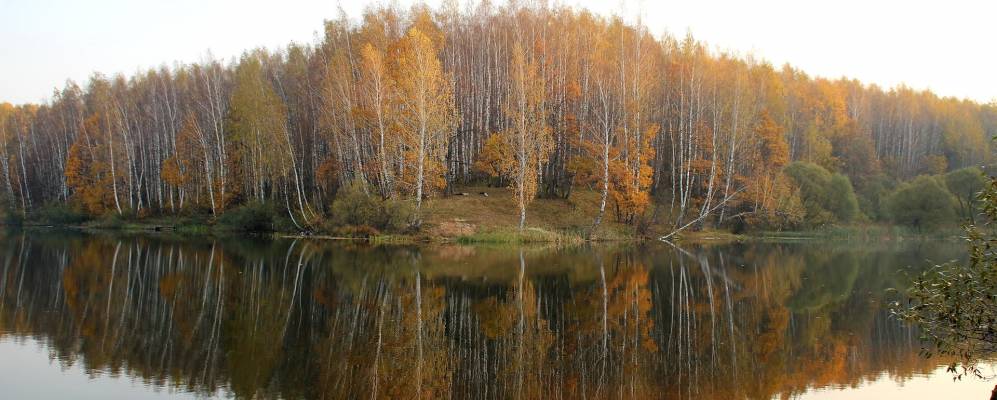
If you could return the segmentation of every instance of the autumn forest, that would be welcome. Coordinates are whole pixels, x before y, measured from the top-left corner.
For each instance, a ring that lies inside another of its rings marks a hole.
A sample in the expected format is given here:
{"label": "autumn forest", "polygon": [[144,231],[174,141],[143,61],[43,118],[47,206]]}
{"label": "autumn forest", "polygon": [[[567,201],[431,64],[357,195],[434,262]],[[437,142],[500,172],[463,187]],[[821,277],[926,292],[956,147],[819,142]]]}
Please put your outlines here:
{"label": "autumn forest", "polygon": [[[87,83],[68,82],[44,104],[0,105],[0,200],[8,218],[39,218],[61,208],[88,218],[202,215],[212,219],[249,207],[265,207],[289,221],[288,231],[316,231],[352,207],[343,198],[371,199],[383,214],[406,208],[405,229],[418,228],[426,203],[464,194],[464,186],[507,187],[521,230],[532,221],[527,207],[536,199],[567,199],[588,194],[595,205],[587,214],[593,232],[608,221],[644,232],[699,228],[777,230],[809,229],[827,225],[882,222],[929,228],[973,217],[973,194],[983,185],[983,171],[993,160],[990,138],[997,135],[997,104],[985,105],[903,87],[883,88],[848,79],[821,79],[789,66],[775,66],[751,56],[716,50],[690,36],[656,35],[636,18],[601,16],[575,8],[478,5],[466,8],[451,2],[437,9],[419,6],[406,10],[384,6],[370,7],[358,21],[344,15],[326,22],[319,42],[248,51],[236,60],[213,59],[152,69],[131,76],[94,74]],[[399,224],[372,221],[368,214],[342,224],[367,225],[383,230]]]}

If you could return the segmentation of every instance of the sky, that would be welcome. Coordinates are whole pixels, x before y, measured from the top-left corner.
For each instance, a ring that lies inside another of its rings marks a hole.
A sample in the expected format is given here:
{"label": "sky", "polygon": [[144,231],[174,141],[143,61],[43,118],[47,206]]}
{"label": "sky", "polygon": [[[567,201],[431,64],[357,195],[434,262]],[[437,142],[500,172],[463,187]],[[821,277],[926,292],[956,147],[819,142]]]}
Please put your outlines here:
{"label": "sky", "polygon": [[[617,14],[632,20],[639,14],[652,33],[682,36],[689,32],[715,49],[751,55],[778,65],[789,63],[812,75],[833,78],[845,76],[887,88],[902,84],[917,89],[929,89],[938,94],[986,102],[997,100],[997,2],[984,0],[826,0],[822,2],[802,0],[681,0],[552,0],[569,6],[585,7],[604,15]],[[93,72],[130,75],[152,67],[201,61],[209,53],[227,60],[255,47],[279,48],[291,42],[314,43],[325,19],[336,18],[339,5],[355,20],[369,1],[303,0],[0,0],[0,100],[14,103],[43,102],[69,79],[83,84]],[[393,0],[405,7],[415,0]],[[432,7],[441,1],[428,0]]]}

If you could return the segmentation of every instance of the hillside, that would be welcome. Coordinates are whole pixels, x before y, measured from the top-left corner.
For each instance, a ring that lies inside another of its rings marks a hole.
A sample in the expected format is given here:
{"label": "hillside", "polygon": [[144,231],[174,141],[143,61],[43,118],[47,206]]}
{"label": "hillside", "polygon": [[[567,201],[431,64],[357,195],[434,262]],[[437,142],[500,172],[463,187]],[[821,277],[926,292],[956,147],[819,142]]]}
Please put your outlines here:
{"label": "hillside", "polygon": [[[458,238],[462,236],[476,236],[484,240],[493,235],[502,235],[515,232],[519,221],[519,212],[511,189],[482,186],[459,187],[455,191],[456,195],[434,198],[426,203],[424,232],[432,238]],[[537,198],[527,208],[527,228],[532,229],[583,237],[591,227],[599,206],[599,193],[588,190],[577,190],[567,199]],[[633,227],[617,223],[607,206],[607,215],[594,238],[604,240],[615,240],[634,237],[635,232]]]}

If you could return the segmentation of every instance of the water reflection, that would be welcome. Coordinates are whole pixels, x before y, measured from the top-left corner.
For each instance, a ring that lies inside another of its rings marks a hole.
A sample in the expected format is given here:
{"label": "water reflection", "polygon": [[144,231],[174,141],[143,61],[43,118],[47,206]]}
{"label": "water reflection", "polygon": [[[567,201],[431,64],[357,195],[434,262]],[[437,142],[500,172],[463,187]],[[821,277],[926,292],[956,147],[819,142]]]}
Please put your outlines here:
{"label": "water reflection", "polygon": [[917,242],[874,244],[759,244],[680,249],[657,244],[636,247],[560,249],[525,248],[378,246],[298,240],[258,241],[237,240],[189,241],[159,237],[95,236],[65,233],[19,234],[0,236],[0,337],[43,339],[58,364],[96,374],[126,375],[149,385],[204,395],[226,393],[241,398],[670,398],[757,398],[790,397],[819,387],[851,387],[884,374],[898,380],[934,370],[937,362],[919,359],[916,332],[892,320],[883,308],[885,288],[901,286],[899,267],[960,257],[959,243]]}

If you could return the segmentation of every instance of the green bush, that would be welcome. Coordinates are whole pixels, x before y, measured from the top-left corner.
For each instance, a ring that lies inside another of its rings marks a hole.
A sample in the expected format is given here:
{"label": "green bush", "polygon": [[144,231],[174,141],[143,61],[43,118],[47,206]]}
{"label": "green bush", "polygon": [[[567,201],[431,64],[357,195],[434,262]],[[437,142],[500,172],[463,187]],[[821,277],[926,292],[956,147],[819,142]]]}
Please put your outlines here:
{"label": "green bush", "polygon": [[982,377],[984,372],[977,368],[980,362],[991,360],[997,352],[997,337],[994,333],[994,326],[997,319],[997,298],[994,294],[994,289],[997,285],[997,254],[993,250],[993,244],[997,239],[992,228],[997,221],[997,181],[989,179],[978,198],[982,220],[979,226],[968,225],[965,231],[968,242],[968,262],[952,262],[934,266],[912,276],[912,285],[906,290],[905,301],[895,301],[890,305],[891,313],[903,321],[914,324],[921,332],[922,352],[928,356],[935,354],[947,357],[949,363],[948,370],[960,378],[967,374]]}
{"label": "green bush", "polygon": [[392,199],[383,199],[371,193],[362,182],[353,182],[339,190],[331,207],[331,221],[334,227],[352,226],[357,227],[369,227],[383,231],[401,231],[407,229],[411,224],[414,215],[414,211],[410,204],[403,201]]}
{"label": "green bush", "polygon": [[127,218],[112,211],[93,221],[89,225],[90,227],[104,229],[121,229],[125,227],[127,220]]}
{"label": "green bush", "polygon": [[895,180],[883,174],[879,174],[865,179],[861,185],[857,188],[857,195],[860,211],[874,221],[883,221],[888,219],[888,213],[886,209],[886,200],[890,193],[896,188],[896,184]]}
{"label": "green bush", "polygon": [[811,227],[815,227],[827,224],[851,222],[859,213],[858,201],[856,197],[850,181],[846,176],[839,174],[833,174],[819,165],[803,162],[795,162],[790,164],[784,169],[784,173],[791,179],[800,190],[800,195],[805,212],[804,224]]}
{"label": "green bush", "polygon": [[22,226],[24,223],[24,218],[23,214],[16,210],[8,207],[4,207],[0,212],[0,225],[11,226]]}
{"label": "green bush", "polygon": [[276,213],[274,209],[268,205],[258,201],[255,201],[236,207],[225,212],[218,218],[217,224],[220,229],[244,232],[271,232],[278,229],[277,222],[275,217]]}
{"label": "green bush", "polygon": [[955,199],[946,189],[939,177],[922,175],[910,182],[900,185],[895,192],[890,195],[887,201],[888,211],[893,222],[913,227],[919,231],[935,229],[945,224],[955,221],[954,203]]}
{"label": "green bush", "polygon": [[955,197],[958,205],[960,217],[972,223],[976,212],[976,197],[984,188],[987,182],[986,178],[982,170],[977,167],[968,167],[950,172],[944,176],[946,187]]}
{"label": "green bush", "polygon": [[80,224],[87,221],[90,217],[84,213],[75,210],[68,205],[62,204],[48,204],[32,212],[28,219],[44,224],[69,225]]}
{"label": "green bush", "polygon": [[838,222],[846,223],[852,221],[858,214],[859,209],[857,200],[851,184],[848,177],[841,174],[834,174],[831,178],[828,189],[828,202],[825,207],[836,217]]}
{"label": "green bush", "polygon": [[341,188],[337,193],[331,208],[331,219],[334,224],[339,226],[354,225],[361,225],[366,224],[373,220],[378,212],[376,203],[374,199],[366,189],[365,185],[360,182],[354,182]]}

